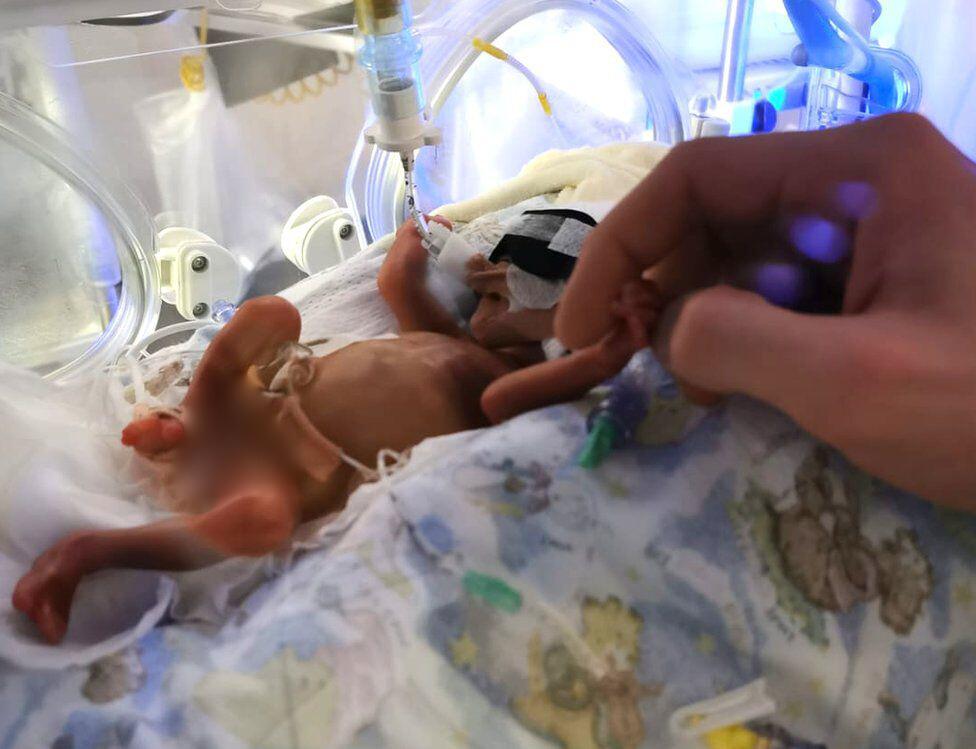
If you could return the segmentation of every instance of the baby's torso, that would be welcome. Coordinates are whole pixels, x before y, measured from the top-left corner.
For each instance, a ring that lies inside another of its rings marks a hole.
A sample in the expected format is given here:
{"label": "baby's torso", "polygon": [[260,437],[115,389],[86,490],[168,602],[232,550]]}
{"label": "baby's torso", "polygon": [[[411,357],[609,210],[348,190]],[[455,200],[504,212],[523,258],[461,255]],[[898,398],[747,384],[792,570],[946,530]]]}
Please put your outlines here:
{"label": "baby's torso", "polygon": [[[488,422],[480,407],[480,396],[491,382],[512,369],[506,360],[469,341],[431,333],[410,333],[397,338],[367,340],[351,344],[324,356],[310,356],[300,347],[285,348],[276,364],[256,371],[212,405],[222,416],[191,427],[193,442],[153,461],[164,495],[163,504],[172,511],[197,513],[209,509],[222,497],[237,495],[248,487],[255,475],[293,473],[300,485],[306,519],[340,509],[350,491],[360,483],[358,475],[338,459],[336,449],[371,468],[384,448],[401,453],[427,438],[485,426]],[[216,433],[206,431],[205,425],[220,427]],[[296,406],[301,416],[292,416]]]}
{"label": "baby's torso", "polygon": [[484,426],[488,423],[480,407],[480,396],[491,382],[511,370],[503,359],[471,342],[433,333],[408,333],[398,338],[366,341],[353,344],[327,356],[311,360],[313,371],[312,380],[297,392],[305,413],[322,434],[359,461],[372,465],[378,451],[384,448],[400,451],[408,449],[426,438]]}

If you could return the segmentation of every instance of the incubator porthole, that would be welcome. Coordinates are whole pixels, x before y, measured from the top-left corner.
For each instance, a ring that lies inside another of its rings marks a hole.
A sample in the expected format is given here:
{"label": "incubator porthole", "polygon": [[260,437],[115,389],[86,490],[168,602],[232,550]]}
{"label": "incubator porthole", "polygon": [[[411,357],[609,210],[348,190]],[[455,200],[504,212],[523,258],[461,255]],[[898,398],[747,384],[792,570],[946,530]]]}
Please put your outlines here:
{"label": "incubator porthole", "polygon": [[0,276],[0,361],[26,368],[53,379],[68,379],[112,362],[125,345],[153,330],[159,310],[155,264],[150,260],[155,240],[151,219],[131,193],[105,180],[57,127],[9,97],[0,96],[0,221],[4,227],[3,267]]}

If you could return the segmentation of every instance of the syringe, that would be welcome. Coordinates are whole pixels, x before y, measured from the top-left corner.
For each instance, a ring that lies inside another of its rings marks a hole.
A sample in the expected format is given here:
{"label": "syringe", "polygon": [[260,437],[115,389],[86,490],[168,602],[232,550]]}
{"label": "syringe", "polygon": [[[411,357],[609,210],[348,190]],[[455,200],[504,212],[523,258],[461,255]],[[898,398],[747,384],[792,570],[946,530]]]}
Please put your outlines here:
{"label": "syringe", "polygon": [[363,46],[358,59],[367,73],[376,121],[366,132],[366,141],[383,150],[399,154],[403,165],[406,208],[416,223],[426,246],[436,256],[435,243],[431,237],[428,224],[418,207],[414,174],[416,152],[424,146],[439,144],[441,137],[440,131],[430,123],[419,68],[422,48],[412,27],[412,13],[408,0],[356,0],[357,21],[363,36]]}

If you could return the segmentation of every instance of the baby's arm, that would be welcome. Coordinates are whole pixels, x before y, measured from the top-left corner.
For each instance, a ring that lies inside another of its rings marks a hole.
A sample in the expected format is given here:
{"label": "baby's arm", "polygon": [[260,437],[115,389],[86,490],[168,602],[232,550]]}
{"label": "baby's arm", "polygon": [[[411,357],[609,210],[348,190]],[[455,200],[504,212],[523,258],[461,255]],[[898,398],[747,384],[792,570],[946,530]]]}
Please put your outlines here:
{"label": "baby's arm", "polygon": [[494,381],[483,394],[481,404],[486,416],[496,424],[531,410],[582,398],[593,388],[601,384],[621,370],[636,352],[648,345],[647,333],[661,305],[656,288],[646,282],[628,285],[613,310],[619,321],[617,327],[600,342],[560,358],[515,371]]}
{"label": "baby's arm", "polygon": [[592,389],[613,376],[622,366],[606,356],[600,343],[563,357],[515,371],[496,380],[486,389],[481,400],[482,409],[491,422],[497,424],[529,411],[582,398]]}
{"label": "baby's arm", "polygon": [[270,479],[253,486],[247,495],[225,501],[209,512],[196,516],[183,516],[136,528],[76,533],[64,538],[36,560],[32,568],[19,582],[13,594],[13,605],[33,620],[47,641],[56,644],[63,639],[75,590],[83,577],[103,569],[120,568],[184,571],[202,568],[235,556],[259,557],[277,550],[290,538],[299,518],[299,502],[292,485],[285,481]]}
{"label": "baby's arm", "polygon": [[[379,291],[397,319],[401,332],[435,332],[454,337],[463,337],[464,333],[451,314],[447,312],[428,290],[426,278],[428,256],[414,222],[408,222],[401,227],[377,278]],[[450,227],[446,220],[434,216],[433,220]]]}

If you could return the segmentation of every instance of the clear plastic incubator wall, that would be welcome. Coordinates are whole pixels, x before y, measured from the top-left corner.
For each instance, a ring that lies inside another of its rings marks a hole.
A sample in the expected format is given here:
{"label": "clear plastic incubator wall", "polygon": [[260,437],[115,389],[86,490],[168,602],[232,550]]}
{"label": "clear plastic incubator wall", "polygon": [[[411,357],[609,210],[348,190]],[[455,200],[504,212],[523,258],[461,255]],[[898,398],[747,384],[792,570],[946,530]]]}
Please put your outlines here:
{"label": "clear plastic incubator wall", "polygon": [[[0,359],[62,380],[106,366],[134,345],[142,349],[161,327],[177,332],[228,314],[246,296],[277,291],[310,272],[334,265],[396,228],[406,214],[401,157],[367,143],[364,133],[373,117],[364,74],[355,57],[361,44],[352,2],[325,0],[214,0],[202,9],[178,0],[0,0]],[[828,127],[900,109],[923,111],[968,154],[976,157],[976,57],[972,51],[976,4],[962,0],[438,0],[413,3],[413,31],[424,50],[418,65],[431,124],[440,130],[440,144],[418,150],[415,177],[421,210],[476,195],[515,174],[531,158],[545,151],[636,139],[674,143],[697,137]]]}

